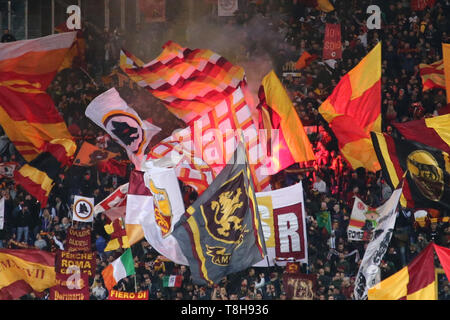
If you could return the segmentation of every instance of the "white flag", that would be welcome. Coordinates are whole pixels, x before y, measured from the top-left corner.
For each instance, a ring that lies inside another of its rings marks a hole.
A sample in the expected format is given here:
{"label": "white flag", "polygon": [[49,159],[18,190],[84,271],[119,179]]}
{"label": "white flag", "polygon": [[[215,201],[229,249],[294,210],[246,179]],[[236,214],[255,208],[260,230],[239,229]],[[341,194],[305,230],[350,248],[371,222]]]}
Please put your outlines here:
{"label": "white flag", "polygon": [[277,265],[284,266],[288,259],[307,263],[308,260],[307,247],[306,226],[302,182],[285,188],[272,191],[256,193],[258,208],[260,214],[267,252],[267,258],[254,265],[256,267],[264,267]]}
{"label": "white flag", "polygon": [[393,233],[396,219],[396,209],[402,192],[402,188],[395,190],[391,196],[381,207],[377,208],[377,212],[381,213],[376,227],[373,231],[373,238],[369,243],[363,257],[355,282],[354,296],[356,300],[363,300],[367,299],[367,293],[369,288],[377,284],[379,280],[379,265],[387,250]]}
{"label": "white flag", "polygon": [[93,221],[94,213],[94,198],[79,196],[75,196],[74,198],[73,211],[73,221],[87,222],[91,222]]}
{"label": "white flag", "polygon": [[162,129],[146,121],[141,119],[134,109],[130,108],[124,100],[120,96],[115,88],[112,88],[96,97],[88,106],[85,112],[86,116],[107,132],[115,141],[125,148],[130,159],[135,165],[138,171],[144,158],[145,150],[153,136],[157,134]]}
{"label": "white flag", "polygon": [[154,211],[146,219],[142,221],[142,225],[146,239],[156,250],[169,259],[178,264],[188,265],[188,261],[182,252],[177,241],[171,234],[173,227],[184,213],[185,209],[175,169],[171,168],[150,167],[144,174],[144,181],[146,186],[150,191],[153,197]]}

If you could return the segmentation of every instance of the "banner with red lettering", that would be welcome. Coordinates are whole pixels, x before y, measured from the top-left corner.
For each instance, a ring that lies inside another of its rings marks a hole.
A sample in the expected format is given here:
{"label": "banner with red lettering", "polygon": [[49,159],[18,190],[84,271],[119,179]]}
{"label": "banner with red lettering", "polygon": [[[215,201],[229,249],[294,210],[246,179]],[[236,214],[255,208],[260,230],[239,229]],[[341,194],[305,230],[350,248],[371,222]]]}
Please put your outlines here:
{"label": "banner with red lettering", "polygon": [[272,191],[256,193],[258,208],[260,215],[262,228],[264,234],[267,252],[267,258],[254,265],[256,267],[264,267],[277,265],[284,266],[288,260],[307,263],[308,256],[307,251],[306,227],[303,194],[303,188],[301,182],[300,183],[284,188]]}
{"label": "banner with red lettering", "polygon": [[125,292],[112,289],[109,293],[108,300],[149,300],[148,291],[130,292]]}
{"label": "banner with red lettering", "polygon": [[96,263],[95,254],[92,252],[73,252],[57,250],[56,254],[55,271],[61,274],[69,274],[68,269],[74,266],[78,266],[82,273],[86,273],[90,277],[94,276],[96,271]]}
{"label": "banner with red lettering", "polygon": [[50,300],[89,300],[90,295],[89,284],[89,279],[87,274],[80,273],[68,274],[60,274],[56,273],[56,281],[57,285],[50,288]]}
{"label": "banner with red lettering", "polygon": [[341,28],[340,24],[331,24],[327,23],[325,29],[325,34],[323,48],[323,53],[322,58],[323,60],[334,59],[341,59],[342,57],[341,33]]}
{"label": "banner with red lettering", "polygon": [[75,251],[80,252],[91,252],[91,229],[77,230],[71,227],[67,230],[66,247],[66,251],[73,252]]}
{"label": "banner with red lettering", "polygon": [[411,0],[411,10],[416,11],[422,11],[428,7],[433,7],[436,1],[437,0]]}
{"label": "banner with red lettering", "polygon": [[289,300],[313,300],[317,280],[317,276],[313,274],[298,274],[285,273],[283,276],[283,286],[286,293],[286,298]]}

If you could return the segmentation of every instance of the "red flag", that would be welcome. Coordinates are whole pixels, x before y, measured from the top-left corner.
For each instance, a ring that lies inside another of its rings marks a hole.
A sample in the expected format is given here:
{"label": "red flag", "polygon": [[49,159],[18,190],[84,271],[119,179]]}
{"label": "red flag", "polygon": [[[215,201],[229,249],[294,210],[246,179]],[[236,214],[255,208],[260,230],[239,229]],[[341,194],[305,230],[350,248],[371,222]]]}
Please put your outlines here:
{"label": "red flag", "polygon": [[127,167],[126,163],[120,162],[114,159],[110,159],[106,161],[102,161],[98,162],[97,167],[100,172],[114,174],[123,177],[125,177],[127,173]]}
{"label": "red flag", "polygon": [[450,249],[434,244],[434,248],[447,277],[447,279],[450,279]]}
{"label": "red flag", "polygon": [[429,8],[433,7],[436,1],[437,0],[411,0],[411,9],[414,11],[422,11],[426,9],[428,6]]}

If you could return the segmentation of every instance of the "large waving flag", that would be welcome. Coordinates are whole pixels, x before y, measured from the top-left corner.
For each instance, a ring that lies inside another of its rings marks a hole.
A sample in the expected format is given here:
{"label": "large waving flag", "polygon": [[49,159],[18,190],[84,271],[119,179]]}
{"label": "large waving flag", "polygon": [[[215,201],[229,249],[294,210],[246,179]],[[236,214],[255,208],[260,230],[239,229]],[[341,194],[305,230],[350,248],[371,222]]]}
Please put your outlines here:
{"label": "large waving flag", "polygon": [[395,187],[406,173],[406,177],[400,202],[403,207],[414,208],[425,208],[446,209],[450,208],[450,188],[448,182],[450,179],[450,165],[449,154],[431,146],[414,141],[395,138],[386,134],[376,133],[372,133],[372,138],[377,155],[382,167],[383,175],[391,187]]}
{"label": "large waving flag", "polygon": [[[257,108],[259,111],[259,129],[266,129],[264,137],[267,143],[267,156],[271,163],[267,165],[269,171],[268,174],[274,174],[296,162],[302,162],[315,160],[315,155],[308,137],[292,103],[282,84],[273,70],[263,78],[262,84],[259,90],[259,96],[260,102]],[[260,130],[260,138],[262,132]]]}
{"label": "large waving flag", "polygon": [[[180,248],[176,239],[169,234],[172,227],[165,228],[170,224],[177,222],[181,211],[180,206],[184,207],[174,195],[178,186],[178,182],[167,176],[165,177],[155,172],[156,168],[149,173],[134,170],[130,176],[129,188],[127,197],[126,214],[125,218],[126,230],[131,245],[145,238],[154,249],[175,263],[187,265],[188,263]],[[155,203],[156,201],[156,208],[159,212],[155,214]],[[167,178],[166,182],[160,181]],[[153,188],[152,192],[149,187]]]}
{"label": "large waving flag", "polygon": [[392,123],[405,139],[416,141],[443,151],[450,154],[450,114],[445,115],[400,123]]}
{"label": "large waving flag", "polygon": [[368,289],[379,282],[378,276],[379,274],[379,266],[389,246],[394,230],[397,214],[397,208],[402,190],[401,185],[398,189],[394,190],[390,198],[380,207],[376,209],[380,217],[375,228],[373,231],[373,236],[366,249],[355,280],[354,296],[356,300],[366,300]]}
{"label": "large waving flag", "polygon": [[199,284],[216,283],[228,274],[241,271],[262,260],[266,253],[264,239],[257,205],[255,192],[251,180],[244,147],[240,143],[231,162],[229,162],[208,188],[186,211],[174,228],[172,234],[177,240],[184,254],[188,260],[194,283]]}
{"label": "large waving flag", "polygon": [[[76,32],[69,32],[35,39],[4,43],[0,43],[0,124],[16,148],[28,163],[15,173],[16,181],[41,202],[42,207],[46,205],[48,196],[53,186],[53,181],[56,177],[59,169],[71,163],[71,159],[76,150],[76,145],[63,119],[55,107],[51,98],[45,91],[56,74],[67,52],[74,40]],[[51,165],[52,171],[48,170]]]}
{"label": "large waving flag", "polygon": [[35,249],[0,249],[0,300],[11,300],[20,298],[22,296],[31,292],[42,292],[46,289],[56,285],[55,260],[55,255],[51,253]]}
{"label": "large waving flag", "polygon": [[102,271],[102,276],[104,280],[105,286],[110,292],[116,284],[122,279],[135,274],[134,260],[133,259],[132,252],[129,247],[120,257],[115,260]]}
{"label": "large waving flag", "polygon": [[[77,30],[76,40],[71,47],[67,54],[58,71],[63,70],[67,68],[77,67],[87,69],[87,65],[85,56],[86,48],[86,42],[84,38],[82,30]],[[59,33],[70,32],[72,31],[67,28],[67,24],[65,21],[59,25],[55,27],[55,31]]]}
{"label": "large waving flag", "polygon": [[154,60],[146,64],[125,50],[121,51],[120,65],[123,71],[129,75],[138,85],[148,90],[156,97],[163,101],[168,110],[187,123],[196,117],[200,116],[211,110],[244,83],[245,74],[242,68],[234,65],[218,54],[206,49],[195,49],[183,48],[179,44],[169,41],[163,47],[162,53]]}
{"label": "large waving flag", "polygon": [[121,97],[119,93],[115,88],[111,88],[94,99],[88,106],[85,112],[86,116],[104,130],[127,151],[128,156],[138,170],[144,158],[145,151],[152,137],[158,133],[161,129],[145,120],[141,119],[134,109],[130,108],[127,104]]}
{"label": "large waving flag", "polygon": [[377,159],[370,137],[370,131],[381,132],[381,43],[379,43],[360,61],[361,62],[344,76],[343,76],[338,84],[326,101],[319,107],[319,111],[324,118],[329,124],[338,140],[339,148],[344,157],[351,165],[353,169],[363,167],[370,171],[374,172],[380,170],[380,165]]}
{"label": "large waving flag", "polygon": [[437,300],[437,285],[435,277],[434,258],[434,254],[433,243],[430,243],[425,249],[406,266],[396,273],[372,287],[368,291],[368,300]]}
{"label": "large waving flag", "polygon": [[[172,135],[153,147],[149,155],[151,159],[160,159],[164,157],[169,157],[175,161],[178,177],[184,182],[196,188],[199,194],[204,191],[214,177],[218,175],[233,155],[240,138],[240,131],[245,137],[245,147],[248,154],[253,182],[257,191],[265,191],[270,190],[270,173],[267,169],[268,160],[259,139],[257,128],[253,121],[250,109],[247,104],[242,89],[238,87],[230,96],[209,112],[192,120],[188,127],[176,132]],[[191,169],[188,164],[195,167]]]}

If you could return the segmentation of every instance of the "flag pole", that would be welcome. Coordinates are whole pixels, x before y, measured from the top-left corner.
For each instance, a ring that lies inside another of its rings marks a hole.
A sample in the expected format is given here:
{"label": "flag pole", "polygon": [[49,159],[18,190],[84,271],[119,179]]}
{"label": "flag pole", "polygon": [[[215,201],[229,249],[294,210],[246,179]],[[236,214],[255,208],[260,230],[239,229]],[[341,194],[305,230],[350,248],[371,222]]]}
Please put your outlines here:
{"label": "flag pole", "polygon": [[136,274],[134,274],[135,289],[135,293],[137,293],[137,285]]}

